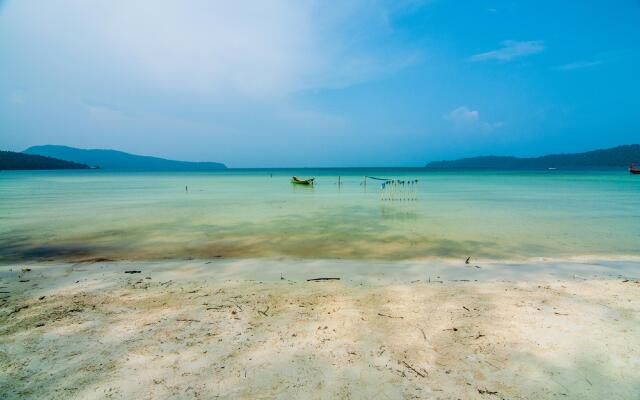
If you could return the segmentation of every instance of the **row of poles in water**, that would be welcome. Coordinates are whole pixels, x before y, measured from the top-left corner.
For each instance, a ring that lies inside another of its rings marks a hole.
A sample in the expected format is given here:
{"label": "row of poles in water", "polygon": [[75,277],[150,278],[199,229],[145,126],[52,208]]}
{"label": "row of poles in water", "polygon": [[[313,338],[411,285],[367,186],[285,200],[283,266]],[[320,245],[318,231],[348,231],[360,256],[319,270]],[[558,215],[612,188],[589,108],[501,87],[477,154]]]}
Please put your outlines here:
{"label": "row of poles in water", "polygon": [[413,201],[417,200],[418,179],[413,180],[387,180],[382,182],[380,190],[380,199],[384,201]]}
{"label": "row of poles in water", "polygon": [[[405,180],[381,178],[365,176],[362,183],[366,189],[367,183],[367,179],[381,181],[379,193],[381,201],[413,201],[417,200],[418,184],[419,183],[418,179]],[[342,184],[341,176],[338,176],[337,186],[341,186]]]}
{"label": "row of poles in water", "polygon": [[366,176],[363,183],[366,188],[368,179],[381,181],[379,192],[381,201],[413,201],[417,200],[418,186],[418,179],[407,180],[391,179],[372,177]]}

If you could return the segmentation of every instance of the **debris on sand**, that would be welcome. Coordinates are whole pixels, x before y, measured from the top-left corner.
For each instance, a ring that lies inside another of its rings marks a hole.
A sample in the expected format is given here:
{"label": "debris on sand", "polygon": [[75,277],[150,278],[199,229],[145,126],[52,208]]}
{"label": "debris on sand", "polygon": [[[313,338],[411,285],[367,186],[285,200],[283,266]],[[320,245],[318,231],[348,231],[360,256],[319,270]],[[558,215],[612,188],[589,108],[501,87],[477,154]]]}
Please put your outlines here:
{"label": "debris on sand", "polygon": [[481,394],[497,395],[499,393],[496,391],[492,391],[485,389],[478,389],[478,393]]}
{"label": "debris on sand", "polygon": [[21,310],[29,308],[29,306],[27,305],[20,305],[22,306],[18,306],[12,311],[8,314],[10,316],[14,314],[19,313]]}
{"label": "debris on sand", "polygon": [[376,314],[379,316],[395,319],[402,319],[405,317],[401,316],[393,316],[381,313]]}
{"label": "debris on sand", "polygon": [[426,373],[421,372],[406,362],[404,361],[401,362],[409,369],[414,372],[421,377],[424,378],[427,376]]}
{"label": "debris on sand", "polygon": [[308,282],[313,281],[325,281],[336,280],[340,280],[340,278],[334,277],[324,277],[320,278],[315,278],[307,279]]}

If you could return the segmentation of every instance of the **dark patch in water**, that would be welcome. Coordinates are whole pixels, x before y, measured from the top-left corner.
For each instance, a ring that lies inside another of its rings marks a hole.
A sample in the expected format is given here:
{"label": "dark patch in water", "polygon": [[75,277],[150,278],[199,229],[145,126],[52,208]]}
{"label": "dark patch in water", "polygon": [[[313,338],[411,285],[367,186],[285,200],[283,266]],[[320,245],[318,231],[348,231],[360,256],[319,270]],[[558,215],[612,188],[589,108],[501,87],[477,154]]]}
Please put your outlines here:
{"label": "dark patch in water", "polygon": [[19,240],[7,244],[3,243],[0,252],[0,261],[5,262],[28,261],[54,261],[59,260],[88,263],[112,261],[112,259],[104,256],[109,251],[103,246],[98,246],[92,245],[90,241],[82,244],[51,244],[35,245],[31,242],[24,240]]}
{"label": "dark patch in water", "polygon": [[91,257],[93,258],[88,258],[84,259],[76,260],[77,263],[92,263],[107,262],[111,262],[116,260],[114,260],[109,258],[101,257]]}
{"label": "dark patch in water", "polygon": [[44,246],[39,246],[26,249],[21,253],[23,257],[31,259],[47,259],[79,257],[89,257],[92,253],[91,249],[87,246],[69,245],[46,245]]}

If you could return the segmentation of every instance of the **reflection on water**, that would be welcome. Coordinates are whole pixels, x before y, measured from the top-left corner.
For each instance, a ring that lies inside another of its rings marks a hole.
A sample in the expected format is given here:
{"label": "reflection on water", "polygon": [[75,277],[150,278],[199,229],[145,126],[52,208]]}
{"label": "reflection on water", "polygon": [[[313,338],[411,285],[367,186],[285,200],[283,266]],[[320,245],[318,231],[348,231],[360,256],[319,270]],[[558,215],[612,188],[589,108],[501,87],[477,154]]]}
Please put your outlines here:
{"label": "reflection on water", "polygon": [[101,171],[7,172],[0,173],[0,261],[30,259],[146,259],[240,257],[272,257],[378,259],[394,260],[427,257],[464,257],[507,258],[586,255],[638,255],[640,180],[621,171],[553,173],[514,172],[510,173],[437,173],[418,170],[377,170],[374,175],[420,180],[416,201],[381,201],[378,183],[363,184],[363,176],[372,174],[365,170],[325,170],[311,172],[317,177],[315,186],[291,185],[289,178],[295,171],[244,170],[209,173],[119,173]]}

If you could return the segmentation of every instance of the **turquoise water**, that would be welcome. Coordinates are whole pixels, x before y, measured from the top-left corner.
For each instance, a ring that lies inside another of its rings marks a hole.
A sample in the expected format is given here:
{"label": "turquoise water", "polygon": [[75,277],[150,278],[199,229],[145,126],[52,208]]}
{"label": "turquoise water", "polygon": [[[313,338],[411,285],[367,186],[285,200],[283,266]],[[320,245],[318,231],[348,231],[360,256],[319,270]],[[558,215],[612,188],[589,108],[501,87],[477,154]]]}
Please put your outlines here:
{"label": "turquoise water", "polygon": [[[164,173],[92,171],[0,172],[0,261],[25,260],[74,260],[94,258],[148,260],[182,258],[250,257],[288,257],[310,259],[370,259],[399,260],[432,257],[511,259],[543,257],[640,255],[640,176],[632,176],[624,171],[466,172],[430,172],[420,169],[327,169],[323,170],[229,170],[216,172]],[[363,185],[364,175],[419,180],[417,199],[412,201],[381,201],[380,182],[370,181]],[[303,177],[316,176],[316,184],[313,188],[291,185],[288,179],[293,174]],[[340,174],[342,186],[335,184]]]}

